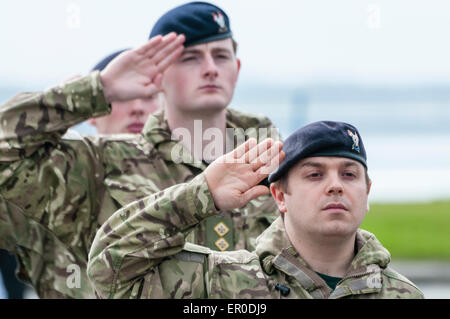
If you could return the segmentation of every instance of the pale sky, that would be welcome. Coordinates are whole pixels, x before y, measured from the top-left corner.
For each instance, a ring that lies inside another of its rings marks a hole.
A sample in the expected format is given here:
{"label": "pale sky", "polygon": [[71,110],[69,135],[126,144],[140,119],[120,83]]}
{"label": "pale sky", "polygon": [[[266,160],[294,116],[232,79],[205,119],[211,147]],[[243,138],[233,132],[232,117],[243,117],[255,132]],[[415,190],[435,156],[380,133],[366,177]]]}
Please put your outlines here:
{"label": "pale sky", "polygon": [[[387,83],[427,83],[431,82],[450,83],[450,44],[447,37],[450,27],[450,1],[442,0],[382,0],[376,1],[354,0],[311,0],[307,1],[291,0],[218,0],[212,2],[223,8],[231,18],[231,27],[240,46],[238,54],[242,61],[241,82],[258,81],[268,83],[301,85],[305,83],[350,81],[356,83],[366,82]],[[86,0],[16,0],[0,2],[0,37],[1,41],[0,86],[29,84],[45,87],[77,73],[85,74],[103,57],[118,49],[135,46],[146,41],[153,23],[166,11],[187,1],[167,0],[130,0],[126,1]]]}

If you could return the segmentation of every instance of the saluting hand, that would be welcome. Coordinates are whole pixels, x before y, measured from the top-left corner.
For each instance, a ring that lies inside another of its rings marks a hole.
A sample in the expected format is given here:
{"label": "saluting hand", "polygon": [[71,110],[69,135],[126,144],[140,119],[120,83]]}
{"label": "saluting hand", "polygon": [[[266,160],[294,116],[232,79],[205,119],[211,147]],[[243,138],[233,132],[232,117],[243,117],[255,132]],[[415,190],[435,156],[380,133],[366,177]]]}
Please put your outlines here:
{"label": "saluting hand", "polygon": [[252,138],[245,143],[241,145],[233,151],[220,157],[210,164],[205,171],[205,177],[216,207],[220,210],[228,210],[242,207],[250,201],[258,197],[269,193],[269,189],[265,186],[257,184],[274,171],[286,156],[282,150],[282,142],[275,142],[269,138],[257,145],[256,139]]}
{"label": "saluting hand", "polygon": [[182,45],[185,39],[184,35],[177,35],[173,32],[163,37],[159,35],[150,39],[147,43],[136,49],[125,51],[108,64],[108,65],[100,74],[105,96],[108,102],[129,100],[139,98],[145,98],[151,96],[160,90],[162,78],[162,73],[182,54],[184,47]]}

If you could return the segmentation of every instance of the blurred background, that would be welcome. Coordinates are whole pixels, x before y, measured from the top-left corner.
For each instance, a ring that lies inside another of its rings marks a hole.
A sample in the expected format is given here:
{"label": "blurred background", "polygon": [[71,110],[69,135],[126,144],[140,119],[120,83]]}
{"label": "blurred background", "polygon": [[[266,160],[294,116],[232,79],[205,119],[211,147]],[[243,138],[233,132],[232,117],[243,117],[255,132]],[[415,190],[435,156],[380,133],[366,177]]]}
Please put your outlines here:
{"label": "blurred background", "polygon": [[[235,40],[239,43],[238,55],[242,63],[240,78],[231,106],[240,110],[265,114],[271,118],[284,138],[302,125],[319,120],[336,120],[351,123],[359,129],[367,149],[369,171],[373,184],[370,196],[371,209],[361,227],[374,233],[391,253],[394,267],[418,285],[428,298],[450,298],[450,43],[448,39],[450,2],[444,0],[428,2],[417,0],[382,0],[378,1],[348,0],[335,1],[263,0],[217,0],[212,2],[223,8],[230,17]],[[136,46],[146,41],[154,22],[166,11],[187,1],[167,0],[163,1],[43,0],[36,2],[18,0],[0,3],[0,39],[2,44],[0,64],[0,104],[19,92],[43,90],[77,74],[86,74],[103,57],[119,49]],[[84,134],[94,134],[95,130],[86,122],[74,128]],[[0,298],[6,298],[5,291],[0,288]],[[26,297],[34,297],[31,291]]]}

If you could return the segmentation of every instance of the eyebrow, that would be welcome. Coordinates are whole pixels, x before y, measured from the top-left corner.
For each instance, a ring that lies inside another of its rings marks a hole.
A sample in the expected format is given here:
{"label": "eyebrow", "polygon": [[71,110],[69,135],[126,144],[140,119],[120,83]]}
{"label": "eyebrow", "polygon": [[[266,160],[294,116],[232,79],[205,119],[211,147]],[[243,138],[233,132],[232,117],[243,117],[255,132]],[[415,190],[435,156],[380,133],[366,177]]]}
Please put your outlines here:
{"label": "eyebrow", "polygon": [[306,162],[304,163],[298,168],[301,169],[304,167],[308,167],[323,168],[324,166],[323,164],[315,162]]}
{"label": "eyebrow", "polygon": [[182,54],[182,55],[189,54],[201,54],[201,51],[197,49],[184,49],[183,53]]}
{"label": "eyebrow", "polygon": [[[298,168],[300,169],[304,167],[307,167],[322,168],[326,166],[322,163],[309,161],[304,163]],[[358,169],[359,169],[359,167],[357,163],[350,161],[346,161],[340,165],[346,168],[349,167],[354,167]]]}
{"label": "eyebrow", "polygon": [[[203,52],[204,51],[193,48],[187,48],[183,51],[182,55],[187,54],[202,54]],[[232,51],[230,49],[226,48],[216,47],[218,48],[213,48],[211,49],[212,53],[216,53],[223,52],[230,53],[230,55]]]}
{"label": "eyebrow", "polygon": [[359,170],[360,168],[357,163],[351,161],[347,161],[343,163],[343,165],[345,168],[350,167],[354,167],[358,169]]}
{"label": "eyebrow", "polygon": [[229,53],[233,52],[228,48],[225,48],[219,47],[217,48],[213,48],[212,51],[214,53],[223,52]]}

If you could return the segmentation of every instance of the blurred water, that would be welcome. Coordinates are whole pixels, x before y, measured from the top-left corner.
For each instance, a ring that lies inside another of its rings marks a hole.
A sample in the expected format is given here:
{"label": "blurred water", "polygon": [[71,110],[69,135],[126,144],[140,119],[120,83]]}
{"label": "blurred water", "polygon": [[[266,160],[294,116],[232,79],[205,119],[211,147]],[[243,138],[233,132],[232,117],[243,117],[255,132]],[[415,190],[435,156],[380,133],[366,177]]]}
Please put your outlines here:
{"label": "blurred water", "polygon": [[[450,199],[450,86],[431,87],[427,86],[412,88],[361,88],[353,86],[332,87],[318,86],[301,89],[277,87],[252,87],[243,85],[237,89],[231,106],[242,111],[264,114],[270,118],[284,138],[303,125],[320,120],[344,121],[353,124],[358,128],[367,150],[369,171],[373,184],[370,196],[370,201],[426,201],[444,199]],[[16,89],[4,89],[0,88],[0,103],[20,91]],[[86,122],[75,127],[80,133],[94,134],[95,130]]]}
{"label": "blurred water", "polygon": [[323,88],[315,88],[292,93],[290,99],[265,92],[262,98],[249,95],[251,91],[236,97],[234,103],[236,108],[247,111],[265,114],[272,120],[284,138],[305,124],[321,120],[343,121],[352,124],[358,128],[364,142],[368,157],[369,174],[373,182],[369,199],[373,202],[425,201],[450,199],[450,90],[423,90],[422,94],[415,91],[401,90],[353,90],[349,88],[328,91]]}
{"label": "blurred water", "polygon": [[450,284],[444,285],[446,284],[430,283],[416,283],[418,287],[422,290],[426,299],[450,299]]}

